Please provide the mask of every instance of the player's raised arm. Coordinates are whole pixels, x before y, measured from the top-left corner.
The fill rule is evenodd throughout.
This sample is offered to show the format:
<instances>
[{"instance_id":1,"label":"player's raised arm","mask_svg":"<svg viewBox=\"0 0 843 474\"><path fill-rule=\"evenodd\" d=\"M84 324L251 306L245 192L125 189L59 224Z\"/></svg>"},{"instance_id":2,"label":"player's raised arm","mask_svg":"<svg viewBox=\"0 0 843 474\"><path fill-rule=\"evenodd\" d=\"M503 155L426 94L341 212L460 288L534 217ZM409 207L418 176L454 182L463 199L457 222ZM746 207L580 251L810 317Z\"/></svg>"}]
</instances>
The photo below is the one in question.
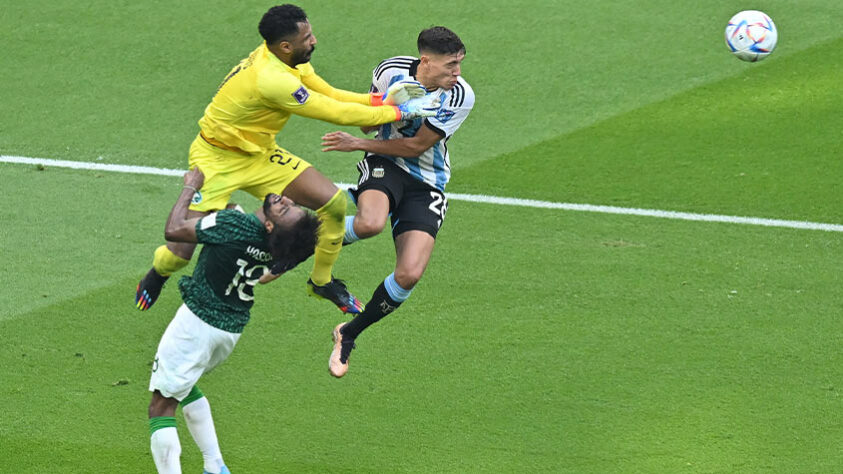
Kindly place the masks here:
<instances>
[{"instance_id":1,"label":"player's raised arm","mask_svg":"<svg viewBox=\"0 0 843 474\"><path fill-rule=\"evenodd\" d=\"M196 224L202 217L191 218L187 218L189 206L194 195L202 186L204 182L204 175L198 167L190 170L184 175L184 186L180 195L173 207L170 213L165 226L165 239L169 241L182 242L197 242L196 229L195 231Z\"/></svg>"},{"instance_id":2,"label":"player's raised arm","mask_svg":"<svg viewBox=\"0 0 843 474\"><path fill-rule=\"evenodd\" d=\"M441 105L439 97L431 94L411 99L396 105L390 105L389 94L403 98L418 94L416 85L409 81L400 87L391 88L387 93L378 96L383 105L372 106L357 102L344 102L309 88L292 76L281 76L265 74L258 79L258 89L264 101L272 106L300 116L321 120L339 125L372 126L402 120L410 120L421 117L429 117L435 115ZM368 94L361 94L362 97L368 98Z\"/></svg>"},{"instance_id":3,"label":"player's raised arm","mask_svg":"<svg viewBox=\"0 0 843 474\"><path fill-rule=\"evenodd\" d=\"M309 89L320 93L333 99L343 102L350 102L373 106L388 105L399 105L411 99L422 97L426 94L424 87L416 80L402 80L391 85L385 93L374 92L366 93L356 93L336 88L330 85L310 68L307 75L302 75L302 83Z\"/></svg>"}]
</instances>

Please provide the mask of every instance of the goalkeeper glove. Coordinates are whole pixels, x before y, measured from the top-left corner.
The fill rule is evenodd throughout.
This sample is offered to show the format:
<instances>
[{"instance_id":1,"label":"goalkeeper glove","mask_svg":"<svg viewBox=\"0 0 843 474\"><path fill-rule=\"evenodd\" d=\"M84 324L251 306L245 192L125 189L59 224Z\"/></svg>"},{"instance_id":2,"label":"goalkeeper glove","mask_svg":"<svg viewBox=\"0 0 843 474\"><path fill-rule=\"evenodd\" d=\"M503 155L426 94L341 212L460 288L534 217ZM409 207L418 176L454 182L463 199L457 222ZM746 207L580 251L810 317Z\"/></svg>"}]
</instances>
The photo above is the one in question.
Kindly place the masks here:
<instances>
[{"instance_id":1,"label":"goalkeeper glove","mask_svg":"<svg viewBox=\"0 0 843 474\"><path fill-rule=\"evenodd\" d=\"M372 94L371 105L399 105L413 98L423 97L427 92L419 82L412 80L403 80L392 84L384 94Z\"/></svg>"},{"instance_id":2,"label":"goalkeeper glove","mask_svg":"<svg viewBox=\"0 0 843 474\"><path fill-rule=\"evenodd\" d=\"M411 99L404 103L397 106L401 114L401 120L412 120L417 118L430 117L436 115L441 105L441 96L435 93L431 93L421 97Z\"/></svg>"}]
</instances>

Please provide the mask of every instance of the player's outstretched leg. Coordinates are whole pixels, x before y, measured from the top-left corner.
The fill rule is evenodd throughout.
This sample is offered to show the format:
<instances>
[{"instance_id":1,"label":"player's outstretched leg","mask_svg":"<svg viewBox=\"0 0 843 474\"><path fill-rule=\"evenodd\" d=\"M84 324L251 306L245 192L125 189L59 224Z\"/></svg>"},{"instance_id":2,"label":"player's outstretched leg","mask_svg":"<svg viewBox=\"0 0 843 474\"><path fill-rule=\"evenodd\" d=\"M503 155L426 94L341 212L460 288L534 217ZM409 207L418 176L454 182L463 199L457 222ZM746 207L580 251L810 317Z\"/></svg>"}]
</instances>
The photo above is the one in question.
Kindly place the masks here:
<instances>
[{"instance_id":1,"label":"player's outstretched leg","mask_svg":"<svg viewBox=\"0 0 843 474\"><path fill-rule=\"evenodd\" d=\"M341 311L353 314L360 313L363 304L350 294L342 282L333 278L332 270L341 250L345 226L344 222L347 203L346 193L336 187L334 183L314 168L308 167L301 172L284 190L283 194L299 204L314 210L320 221L317 243L314 252L313 268L306 286L308 294L333 302Z\"/></svg>"},{"instance_id":2,"label":"player's outstretched leg","mask_svg":"<svg viewBox=\"0 0 843 474\"><path fill-rule=\"evenodd\" d=\"M377 288L363 311L347 323L338 325L333 332L334 347L329 360L329 366L331 374L336 377L342 377L348 370L348 360L351 350L355 348L355 340L360 333L368 327L386 316L395 310L409 297L412 290L405 289L396 284L393 272Z\"/></svg>"},{"instance_id":3,"label":"player's outstretched leg","mask_svg":"<svg viewBox=\"0 0 843 474\"><path fill-rule=\"evenodd\" d=\"M332 302L344 313L357 314L362 311L363 305L357 298L350 294L345 284L331 275L331 269L339 254L345 228L345 213L347 202L345 192L338 189L327 203L320 207L316 212L321 222L317 244L314 257L314 267L307 285L309 294Z\"/></svg>"},{"instance_id":4,"label":"player's outstretched leg","mask_svg":"<svg viewBox=\"0 0 843 474\"><path fill-rule=\"evenodd\" d=\"M153 262L153 266L139 283L136 289L135 305L139 310L144 311L149 309L157 300L164 285L172 273L186 266L190 261L174 254L166 245L162 245L155 250Z\"/></svg>"}]
</instances>

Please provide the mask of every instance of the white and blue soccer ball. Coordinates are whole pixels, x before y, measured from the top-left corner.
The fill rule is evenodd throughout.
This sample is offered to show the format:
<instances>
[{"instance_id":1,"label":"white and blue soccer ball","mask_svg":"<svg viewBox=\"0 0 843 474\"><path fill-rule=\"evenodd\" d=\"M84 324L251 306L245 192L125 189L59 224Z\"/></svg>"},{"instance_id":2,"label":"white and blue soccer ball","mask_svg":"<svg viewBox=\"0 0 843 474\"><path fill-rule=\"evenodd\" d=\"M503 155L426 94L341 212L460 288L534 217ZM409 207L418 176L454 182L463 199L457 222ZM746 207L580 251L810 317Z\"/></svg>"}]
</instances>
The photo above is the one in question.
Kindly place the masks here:
<instances>
[{"instance_id":1,"label":"white and blue soccer ball","mask_svg":"<svg viewBox=\"0 0 843 474\"><path fill-rule=\"evenodd\" d=\"M762 60L771 54L777 45L777 29L771 18L763 12L754 10L740 11L730 19L725 30L725 37L726 43L735 56L744 61L754 62Z\"/></svg>"}]
</instances>

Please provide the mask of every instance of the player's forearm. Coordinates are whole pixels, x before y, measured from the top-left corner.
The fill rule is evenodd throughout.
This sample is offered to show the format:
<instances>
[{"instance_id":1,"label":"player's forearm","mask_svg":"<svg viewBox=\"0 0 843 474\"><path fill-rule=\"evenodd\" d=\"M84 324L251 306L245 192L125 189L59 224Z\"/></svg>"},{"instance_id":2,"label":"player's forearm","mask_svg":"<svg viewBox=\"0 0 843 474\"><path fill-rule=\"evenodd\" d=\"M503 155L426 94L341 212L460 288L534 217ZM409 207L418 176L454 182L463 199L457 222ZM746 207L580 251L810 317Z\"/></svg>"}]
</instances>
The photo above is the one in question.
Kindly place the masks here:
<instances>
[{"instance_id":1,"label":"player's forearm","mask_svg":"<svg viewBox=\"0 0 843 474\"><path fill-rule=\"evenodd\" d=\"M335 94L332 98L345 102L351 102L360 104L365 105L381 105L379 104L372 104L372 99L370 94L366 93L360 93L348 91L340 89L335 89Z\"/></svg>"},{"instance_id":2,"label":"player's forearm","mask_svg":"<svg viewBox=\"0 0 843 474\"><path fill-rule=\"evenodd\" d=\"M381 105L379 104L373 104L371 94L363 93L358 93L336 88L332 86L315 73L304 78L303 81L306 87L338 101L354 103L365 105Z\"/></svg>"},{"instance_id":3,"label":"player's forearm","mask_svg":"<svg viewBox=\"0 0 843 474\"><path fill-rule=\"evenodd\" d=\"M358 138L353 142L357 150L378 154L409 158L415 158L421 155L428 147L413 138L403 138L387 140L378 140Z\"/></svg>"},{"instance_id":4,"label":"player's forearm","mask_svg":"<svg viewBox=\"0 0 843 474\"><path fill-rule=\"evenodd\" d=\"M191 242L195 241L195 231L193 227L195 223L188 219L188 214L189 206L196 189L185 185L177 201L174 205L168 217L165 227L165 239L169 241L182 242Z\"/></svg>"},{"instance_id":5,"label":"player's forearm","mask_svg":"<svg viewBox=\"0 0 843 474\"><path fill-rule=\"evenodd\" d=\"M380 106L374 107L353 103L336 101L324 96L318 99L314 97L305 106L292 110L296 114L310 118L314 118L339 125L366 126L375 126L401 119L401 112L395 106Z\"/></svg>"},{"instance_id":6,"label":"player's forearm","mask_svg":"<svg viewBox=\"0 0 843 474\"><path fill-rule=\"evenodd\" d=\"M333 99L341 102L361 104L362 105L382 105L382 103L373 103L371 94L365 93L358 93L336 88L330 87L328 88L317 91Z\"/></svg>"}]
</instances>

